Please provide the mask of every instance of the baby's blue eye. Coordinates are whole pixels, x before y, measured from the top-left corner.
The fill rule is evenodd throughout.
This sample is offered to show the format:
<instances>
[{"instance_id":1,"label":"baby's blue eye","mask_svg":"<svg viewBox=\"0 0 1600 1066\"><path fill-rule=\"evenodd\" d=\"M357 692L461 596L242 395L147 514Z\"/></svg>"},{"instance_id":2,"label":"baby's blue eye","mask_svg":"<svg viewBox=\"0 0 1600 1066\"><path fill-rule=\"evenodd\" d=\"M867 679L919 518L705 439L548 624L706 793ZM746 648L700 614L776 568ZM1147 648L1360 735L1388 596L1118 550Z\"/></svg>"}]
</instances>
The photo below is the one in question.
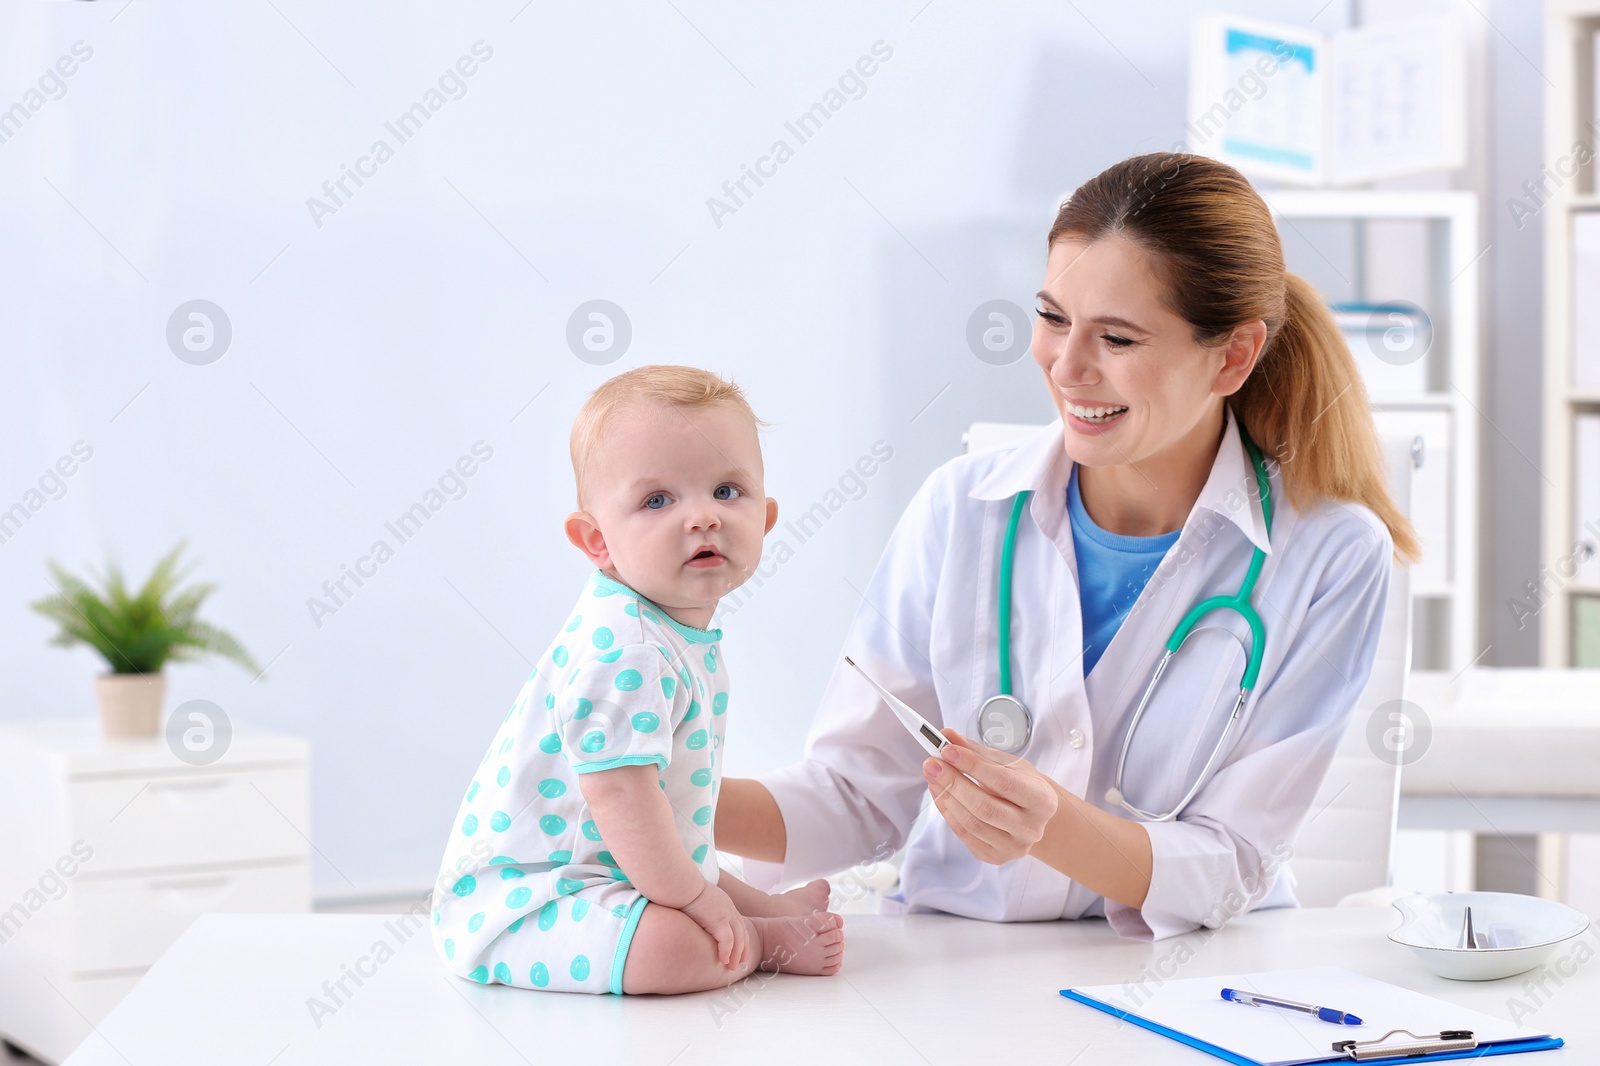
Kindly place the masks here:
<instances>
[{"instance_id":1,"label":"baby's blue eye","mask_svg":"<svg viewBox=\"0 0 1600 1066\"><path fill-rule=\"evenodd\" d=\"M646 507L650 509L659 509L665 506L666 494L657 492L650 495L644 502ZM658 500L664 501L658 504L653 502Z\"/></svg>"},{"instance_id":2,"label":"baby's blue eye","mask_svg":"<svg viewBox=\"0 0 1600 1066\"><path fill-rule=\"evenodd\" d=\"M731 484L725 484L714 490L714 498L718 500L725 501L737 498L738 495L742 495L742 491L736 486ZM736 495L722 495L723 490L729 490Z\"/></svg>"}]
</instances>

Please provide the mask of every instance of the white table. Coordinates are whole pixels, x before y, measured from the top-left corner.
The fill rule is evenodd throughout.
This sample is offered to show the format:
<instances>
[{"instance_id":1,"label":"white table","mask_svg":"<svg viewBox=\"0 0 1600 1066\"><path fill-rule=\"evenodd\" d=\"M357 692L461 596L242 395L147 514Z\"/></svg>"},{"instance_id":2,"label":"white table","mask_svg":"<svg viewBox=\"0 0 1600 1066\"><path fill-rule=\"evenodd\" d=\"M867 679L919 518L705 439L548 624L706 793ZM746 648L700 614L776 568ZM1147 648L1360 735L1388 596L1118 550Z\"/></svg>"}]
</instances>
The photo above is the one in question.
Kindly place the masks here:
<instances>
[{"instance_id":1,"label":"white table","mask_svg":"<svg viewBox=\"0 0 1600 1066\"><path fill-rule=\"evenodd\" d=\"M1429 974L1408 951L1385 940L1398 918L1390 909L1256 911L1222 928L1151 944L1120 939L1101 921L994 924L939 915L848 917L845 967L836 978L771 977L740 999L725 991L672 997L585 996L482 986L446 976L437 965L425 927L401 945L389 918L375 915L218 915L199 918L68 1061L68 1066L234 1062L279 1066L358 1062L506 1064L608 1062L686 1066L705 1062L918 1064L1016 1061L1063 1064L1213 1063L1217 1060L1057 995L1059 988L1165 977L1188 977L1327 964L1341 966L1506 1019L1528 976L1481 984L1449 982ZM1528 1060L1541 1066L1600 1061L1600 955L1592 928L1582 941L1588 961L1550 990L1528 1023L1563 1036L1568 1047ZM314 1022L306 1002L381 941L398 948L333 1014Z\"/></svg>"}]
</instances>

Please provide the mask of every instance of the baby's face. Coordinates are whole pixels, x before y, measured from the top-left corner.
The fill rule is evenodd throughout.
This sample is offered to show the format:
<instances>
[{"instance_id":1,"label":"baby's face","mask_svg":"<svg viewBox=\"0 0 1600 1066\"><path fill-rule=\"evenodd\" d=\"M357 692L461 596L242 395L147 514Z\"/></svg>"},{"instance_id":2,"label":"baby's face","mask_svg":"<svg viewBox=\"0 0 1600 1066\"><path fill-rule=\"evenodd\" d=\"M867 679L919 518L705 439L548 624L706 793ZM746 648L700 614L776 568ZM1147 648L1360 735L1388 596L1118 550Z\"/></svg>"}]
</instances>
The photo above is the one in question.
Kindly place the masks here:
<instances>
[{"instance_id":1,"label":"baby's face","mask_svg":"<svg viewBox=\"0 0 1600 1066\"><path fill-rule=\"evenodd\" d=\"M592 454L585 482L586 512L575 512L567 521L568 534L601 570L669 610L683 624L706 629L718 600L743 584L759 562L763 538L776 521L777 504L764 495L762 459L756 429L747 415L727 404L688 409L641 401L619 413Z\"/></svg>"}]
</instances>

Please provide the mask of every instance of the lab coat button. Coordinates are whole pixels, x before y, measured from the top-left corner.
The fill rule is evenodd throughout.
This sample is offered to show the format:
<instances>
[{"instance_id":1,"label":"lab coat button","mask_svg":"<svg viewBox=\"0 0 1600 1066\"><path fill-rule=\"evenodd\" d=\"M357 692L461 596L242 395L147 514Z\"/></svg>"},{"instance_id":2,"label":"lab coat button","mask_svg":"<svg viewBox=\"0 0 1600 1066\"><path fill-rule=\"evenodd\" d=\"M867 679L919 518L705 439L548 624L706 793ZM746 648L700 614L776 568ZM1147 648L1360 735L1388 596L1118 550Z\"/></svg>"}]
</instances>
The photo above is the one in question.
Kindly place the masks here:
<instances>
[{"instance_id":1,"label":"lab coat button","mask_svg":"<svg viewBox=\"0 0 1600 1066\"><path fill-rule=\"evenodd\" d=\"M1073 728L1068 732L1068 738L1070 746L1074 749L1081 749L1084 745L1084 736L1080 730Z\"/></svg>"}]
</instances>

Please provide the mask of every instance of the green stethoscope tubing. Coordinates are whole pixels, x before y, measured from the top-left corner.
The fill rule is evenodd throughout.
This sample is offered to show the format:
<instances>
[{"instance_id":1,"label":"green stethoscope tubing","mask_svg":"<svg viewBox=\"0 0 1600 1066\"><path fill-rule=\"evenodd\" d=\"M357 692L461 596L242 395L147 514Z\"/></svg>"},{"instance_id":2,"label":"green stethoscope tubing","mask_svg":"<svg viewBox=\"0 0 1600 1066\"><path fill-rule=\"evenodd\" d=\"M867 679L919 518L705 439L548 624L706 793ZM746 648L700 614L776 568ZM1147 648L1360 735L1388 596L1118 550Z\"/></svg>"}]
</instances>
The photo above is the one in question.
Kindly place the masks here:
<instances>
[{"instance_id":1,"label":"green stethoscope tubing","mask_svg":"<svg viewBox=\"0 0 1600 1066\"><path fill-rule=\"evenodd\" d=\"M1243 691L1252 691L1259 672L1260 660L1255 651L1264 643L1264 628L1261 618L1250 602L1254 587L1265 560L1265 554L1258 546L1254 551L1243 582L1235 596L1214 596L1201 601L1192 608L1169 639L1166 646L1169 653L1175 653L1201 616L1214 609L1233 609L1244 617L1250 628L1252 636L1251 650L1240 686ZM1241 436L1254 465L1265 524L1270 538L1272 515L1269 480L1261 454L1251 439L1241 430Z\"/></svg>"},{"instance_id":2,"label":"green stethoscope tubing","mask_svg":"<svg viewBox=\"0 0 1600 1066\"><path fill-rule=\"evenodd\" d=\"M1166 652L1150 682L1130 724L1116 773L1115 802L1153 820L1171 820L1193 796L1226 740L1227 729L1196 785L1173 812L1165 815L1152 815L1129 806L1121 798L1120 783L1131 737L1151 693L1169 661L1205 614L1218 609L1232 609L1241 615L1249 626L1252 641L1230 725L1237 719L1247 695L1253 688L1261 668L1257 650L1264 646L1264 624L1250 601L1265 559L1265 551L1256 546L1240 589L1232 596L1219 595L1202 600L1191 608L1166 642ZM1016 494L1007 524L1001 554L999 580L999 695L1015 700L1011 690L1011 651L1010 640L1012 589L1016 533L1032 492L1027 489ZM1239 433L1253 464L1267 532L1270 539L1273 512L1268 472L1260 451L1241 425ZM1018 701L1026 716L1024 736L1031 734L1031 713Z\"/></svg>"}]
</instances>

